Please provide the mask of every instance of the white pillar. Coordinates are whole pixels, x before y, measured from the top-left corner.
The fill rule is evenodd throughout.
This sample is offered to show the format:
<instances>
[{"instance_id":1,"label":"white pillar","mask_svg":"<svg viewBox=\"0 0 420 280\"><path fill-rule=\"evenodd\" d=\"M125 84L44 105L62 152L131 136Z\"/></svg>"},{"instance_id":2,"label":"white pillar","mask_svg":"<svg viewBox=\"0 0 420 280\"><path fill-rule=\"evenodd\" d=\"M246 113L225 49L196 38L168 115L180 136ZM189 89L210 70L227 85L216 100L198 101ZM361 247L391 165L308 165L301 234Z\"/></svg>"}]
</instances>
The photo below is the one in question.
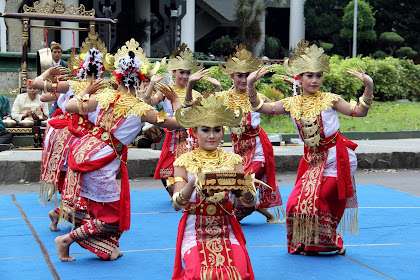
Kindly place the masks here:
<instances>
[{"instance_id":1,"label":"white pillar","mask_svg":"<svg viewBox=\"0 0 420 280\"><path fill-rule=\"evenodd\" d=\"M6 52L7 50L7 44L6 27L3 16L0 19L0 51L2 52ZM0 0L0 13L4 13L5 11L6 0Z\"/></svg>"},{"instance_id":2,"label":"white pillar","mask_svg":"<svg viewBox=\"0 0 420 280\"><path fill-rule=\"evenodd\" d=\"M261 32L261 37L259 41L256 45L253 50L253 55L256 57L260 56L261 52L264 47L265 39L265 23L266 17L264 12L260 20L260 25L262 33Z\"/></svg>"},{"instance_id":3,"label":"white pillar","mask_svg":"<svg viewBox=\"0 0 420 280\"><path fill-rule=\"evenodd\" d=\"M70 49L73 47L73 34L72 30L61 30L61 42L59 42L62 46L63 51ZM75 22L61 22L61 27L70 27L74 28L74 27L78 28L79 27L79 23ZM64 1L67 6L73 4L76 9L79 8L79 0L66 0ZM75 47L77 48L79 45L79 31L74 31L75 38Z\"/></svg>"},{"instance_id":4,"label":"white pillar","mask_svg":"<svg viewBox=\"0 0 420 280\"><path fill-rule=\"evenodd\" d=\"M135 1L135 19L133 19L137 22L140 19L144 20L145 19L149 21L150 21L150 12L151 10L150 5L150 1L152 0L142 0L140 1ZM142 44L141 48L142 47L148 57L150 57L151 53L151 37L150 26L147 32L149 36L149 41Z\"/></svg>"},{"instance_id":5,"label":"white pillar","mask_svg":"<svg viewBox=\"0 0 420 280\"><path fill-rule=\"evenodd\" d=\"M290 13L289 36L289 49L296 48L298 43L305 38L305 27L304 8L305 0L291 0L290 3Z\"/></svg>"},{"instance_id":6,"label":"white pillar","mask_svg":"<svg viewBox=\"0 0 420 280\"><path fill-rule=\"evenodd\" d=\"M189 49L193 52L195 51L195 0L186 0L184 5L186 5L186 13L181 22L181 43L183 42L187 44Z\"/></svg>"}]
</instances>

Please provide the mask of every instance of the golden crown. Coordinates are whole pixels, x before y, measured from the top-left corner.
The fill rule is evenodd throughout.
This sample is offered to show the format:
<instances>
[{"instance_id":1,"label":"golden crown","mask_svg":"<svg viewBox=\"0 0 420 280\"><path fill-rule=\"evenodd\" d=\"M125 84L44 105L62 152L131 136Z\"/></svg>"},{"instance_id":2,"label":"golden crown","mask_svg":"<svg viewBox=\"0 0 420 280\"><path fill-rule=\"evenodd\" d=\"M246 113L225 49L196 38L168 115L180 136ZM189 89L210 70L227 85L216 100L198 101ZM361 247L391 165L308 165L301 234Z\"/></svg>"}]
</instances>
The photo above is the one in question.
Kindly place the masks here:
<instances>
[{"instance_id":1,"label":"golden crown","mask_svg":"<svg viewBox=\"0 0 420 280\"><path fill-rule=\"evenodd\" d=\"M236 52L230 56L226 63L224 68L219 60L219 67L222 72L227 75L235 73L246 73L255 71L259 69L262 65L261 61L254 57L250 51L246 50L246 47L242 44L236 47Z\"/></svg>"},{"instance_id":2,"label":"golden crown","mask_svg":"<svg viewBox=\"0 0 420 280\"><path fill-rule=\"evenodd\" d=\"M100 38L98 33L92 30L88 33L88 37L85 39L80 48L80 54L76 56L76 53L72 52L68 61L67 60L68 66L71 70L80 68L79 63L84 61L84 56L87 52L93 48L95 48L101 52L103 56L103 62L104 66L107 71L112 71L112 64L107 63L110 59L109 60L110 55L107 51L104 41L103 43Z\"/></svg>"},{"instance_id":3,"label":"golden crown","mask_svg":"<svg viewBox=\"0 0 420 280\"><path fill-rule=\"evenodd\" d=\"M308 72L323 72L330 73L329 61L328 57L324 53L324 49L319 47L314 44L309 47L309 42L302 39L298 46L295 50L295 52L290 61L286 59L283 65L285 72L290 75L293 76L299 75Z\"/></svg>"},{"instance_id":4,"label":"golden crown","mask_svg":"<svg viewBox=\"0 0 420 280\"><path fill-rule=\"evenodd\" d=\"M213 94L208 95L210 96L199 99L194 103L192 107L182 108L178 109L175 113L175 117L181 126L185 128L190 128L202 126L211 127L225 126L234 127L238 126L242 118L242 109L236 112L228 107L224 105L223 100L217 97Z\"/></svg>"},{"instance_id":5,"label":"golden crown","mask_svg":"<svg viewBox=\"0 0 420 280\"><path fill-rule=\"evenodd\" d=\"M193 54L189 49L185 43L183 43L171 54L169 63L166 64L162 63L167 70L170 71L180 69L186 70L197 71L203 68L203 63L200 64L194 59Z\"/></svg>"}]
</instances>

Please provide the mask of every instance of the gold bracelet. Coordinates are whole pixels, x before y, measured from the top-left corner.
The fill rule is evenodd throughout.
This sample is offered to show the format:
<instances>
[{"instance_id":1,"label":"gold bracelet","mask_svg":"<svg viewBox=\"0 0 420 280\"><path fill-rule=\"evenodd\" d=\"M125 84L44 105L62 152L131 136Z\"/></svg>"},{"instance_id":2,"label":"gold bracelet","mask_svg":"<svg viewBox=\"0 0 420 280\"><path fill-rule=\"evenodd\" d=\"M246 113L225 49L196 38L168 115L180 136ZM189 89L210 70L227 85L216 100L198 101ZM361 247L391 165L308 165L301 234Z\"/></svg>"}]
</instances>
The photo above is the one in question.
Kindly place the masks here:
<instances>
[{"instance_id":1,"label":"gold bracelet","mask_svg":"<svg viewBox=\"0 0 420 280\"><path fill-rule=\"evenodd\" d=\"M362 97L360 97L359 100L360 104L364 107L368 109L372 108L372 103L368 104L364 101Z\"/></svg>"},{"instance_id":2,"label":"gold bracelet","mask_svg":"<svg viewBox=\"0 0 420 280\"><path fill-rule=\"evenodd\" d=\"M256 112L257 111L263 106L264 102L264 100L260 99L259 98L259 104L257 106L253 107L251 103L251 108L249 109L253 112Z\"/></svg>"},{"instance_id":3,"label":"gold bracelet","mask_svg":"<svg viewBox=\"0 0 420 280\"><path fill-rule=\"evenodd\" d=\"M183 177L179 176L175 177L174 176L174 180L175 184L177 182L186 182L186 181Z\"/></svg>"},{"instance_id":4,"label":"gold bracelet","mask_svg":"<svg viewBox=\"0 0 420 280\"><path fill-rule=\"evenodd\" d=\"M47 80L44 80L44 91L47 91Z\"/></svg>"},{"instance_id":5,"label":"gold bracelet","mask_svg":"<svg viewBox=\"0 0 420 280\"><path fill-rule=\"evenodd\" d=\"M179 197L179 192L175 192L177 193L174 193L172 197L172 201L175 207L179 208L183 208L182 207L177 201L178 195Z\"/></svg>"},{"instance_id":6,"label":"gold bracelet","mask_svg":"<svg viewBox=\"0 0 420 280\"><path fill-rule=\"evenodd\" d=\"M366 104L368 104L368 105L372 103L374 98L373 94L372 97L368 98L370 97L366 97L363 93L362 97Z\"/></svg>"},{"instance_id":7,"label":"gold bracelet","mask_svg":"<svg viewBox=\"0 0 420 280\"><path fill-rule=\"evenodd\" d=\"M357 102L355 100L351 99L349 103L350 103L350 111L353 112L357 104Z\"/></svg>"},{"instance_id":8,"label":"gold bracelet","mask_svg":"<svg viewBox=\"0 0 420 280\"><path fill-rule=\"evenodd\" d=\"M250 94L248 94L248 98L250 98L257 95L258 93L256 90L254 93L250 95ZM249 91L247 92L249 93Z\"/></svg>"},{"instance_id":9,"label":"gold bracelet","mask_svg":"<svg viewBox=\"0 0 420 280\"><path fill-rule=\"evenodd\" d=\"M184 105L187 106L191 106L193 104L193 100L188 101L184 100Z\"/></svg>"},{"instance_id":10,"label":"gold bracelet","mask_svg":"<svg viewBox=\"0 0 420 280\"><path fill-rule=\"evenodd\" d=\"M57 90L57 87L58 83L52 83L52 90L53 92Z\"/></svg>"},{"instance_id":11,"label":"gold bracelet","mask_svg":"<svg viewBox=\"0 0 420 280\"><path fill-rule=\"evenodd\" d=\"M182 191L183 193L183 188L180 192L179 190L179 197L181 200L182 201L186 201L185 205L187 202L188 204L189 199L187 199L183 196Z\"/></svg>"}]
</instances>

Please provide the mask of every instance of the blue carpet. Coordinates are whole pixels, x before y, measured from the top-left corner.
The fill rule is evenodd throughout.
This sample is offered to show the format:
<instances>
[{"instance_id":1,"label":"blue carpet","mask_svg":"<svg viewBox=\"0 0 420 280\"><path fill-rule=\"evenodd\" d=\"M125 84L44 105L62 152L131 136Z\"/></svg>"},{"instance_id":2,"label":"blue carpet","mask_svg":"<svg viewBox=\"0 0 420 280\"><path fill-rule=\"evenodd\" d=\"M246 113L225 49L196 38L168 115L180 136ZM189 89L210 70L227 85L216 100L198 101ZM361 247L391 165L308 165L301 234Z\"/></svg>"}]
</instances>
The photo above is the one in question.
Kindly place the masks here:
<instances>
[{"instance_id":1,"label":"blue carpet","mask_svg":"<svg viewBox=\"0 0 420 280\"><path fill-rule=\"evenodd\" d=\"M263 216L256 213L244 219L242 225L256 279L417 279L420 274L419 258L416 253L420 248L419 234L420 230L420 198L384 187L372 185L361 185L357 187L359 206L359 235L342 235L348 252L345 256L327 254L311 257L287 254L286 245L286 230L283 224L266 224ZM170 279L173 268L177 228L181 213L173 211L165 190L139 190L131 192L132 204L132 222L131 229L123 234L120 240L120 248L124 253L124 257L112 262L105 262L75 244L70 247L71 255L77 259L75 262L64 263L58 258L54 241L56 236L69 232L70 228L62 227L62 232L51 232L48 228L49 223L48 212L52 207L39 206L37 194L26 194L16 195L16 202L23 210L40 241L47 251L53 267L61 279ZM0 249L2 253L0 259L0 279L54 279L51 271L33 234L23 218L21 213L10 195L1 195L0 200ZM280 190L285 204L293 187L281 187Z\"/></svg>"}]
</instances>

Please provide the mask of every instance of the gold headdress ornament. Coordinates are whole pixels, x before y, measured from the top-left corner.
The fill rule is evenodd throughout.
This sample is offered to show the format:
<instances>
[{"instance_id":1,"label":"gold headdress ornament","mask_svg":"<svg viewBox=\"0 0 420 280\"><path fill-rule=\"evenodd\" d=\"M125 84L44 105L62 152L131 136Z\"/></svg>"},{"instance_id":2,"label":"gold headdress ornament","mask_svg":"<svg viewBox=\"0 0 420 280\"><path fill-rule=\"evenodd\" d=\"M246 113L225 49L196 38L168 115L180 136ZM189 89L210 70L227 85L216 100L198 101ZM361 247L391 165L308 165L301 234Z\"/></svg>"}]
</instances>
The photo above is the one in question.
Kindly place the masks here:
<instances>
[{"instance_id":1,"label":"gold headdress ornament","mask_svg":"<svg viewBox=\"0 0 420 280\"><path fill-rule=\"evenodd\" d=\"M300 43L298 43L298 48L295 49L295 52L290 62L288 59L285 60L283 65L285 72L289 75L294 76L302 74L308 72L323 72L330 73L329 61L328 57L324 53L324 49L319 47L314 44L309 47L309 42L302 39Z\"/></svg>"},{"instance_id":2,"label":"gold headdress ornament","mask_svg":"<svg viewBox=\"0 0 420 280\"><path fill-rule=\"evenodd\" d=\"M236 52L230 56L226 63L224 68L219 60L219 68L224 74L229 75L235 73L246 73L255 71L262 67L262 63L257 58L253 57L252 53L246 49L246 47L242 44L236 47Z\"/></svg>"},{"instance_id":3,"label":"gold headdress ornament","mask_svg":"<svg viewBox=\"0 0 420 280\"><path fill-rule=\"evenodd\" d=\"M93 48L95 48L103 54L103 62L104 66L107 71L113 71L112 68L113 61L111 64L110 60L112 59L110 54L107 53L107 49L104 42L103 43L99 37L99 34L91 30L88 34L88 36L82 44L79 55L77 55L73 52L72 52L68 61L67 60L68 66L71 70L80 68L79 63L84 61L84 56L87 52Z\"/></svg>"},{"instance_id":4,"label":"gold headdress ornament","mask_svg":"<svg viewBox=\"0 0 420 280\"><path fill-rule=\"evenodd\" d=\"M133 38L128 41L126 41L125 45L120 48L117 52L111 59L113 63L113 67L112 71L118 68L118 63L119 59L127 55L132 50L137 58L139 58L142 63L142 74L146 75L149 78L155 74L156 74L160 67L160 62L155 62L157 63L152 64L147 57L143 49L141 48L139 43Z\"/></svg>"},{"instance_id":5,"label":"gold headdress ornament","mask_svg":"<svg viewBox=\"0 0 420 280\"><path fill-rule=\"evenodd\" d=\"M193 54L189 49L185 43L183 43L171 54L169 63L163 63L162 61L163 66L169 71L180 69L186 70L190 70L195 72L203 68L203 63L200 64L194 59Z\"/></svg>"},{"instance_id":6,"label":"gold headdress ornament","mask_svg":"<svg viewBox=\"0 0 420 280\"><path fill-rule=\"evenodd\" d=\"M243 113L242 110L236 112L230 108L224 105L223 100L215 95L211 93L209 96L198 100L194 103L192 107L182 108L178 109L175 113L175 117L181 126L185 128L190 128L202 126L211 127L225 126L234 127L238 126L241 121Z\"/></svg>"}]
</instances>

